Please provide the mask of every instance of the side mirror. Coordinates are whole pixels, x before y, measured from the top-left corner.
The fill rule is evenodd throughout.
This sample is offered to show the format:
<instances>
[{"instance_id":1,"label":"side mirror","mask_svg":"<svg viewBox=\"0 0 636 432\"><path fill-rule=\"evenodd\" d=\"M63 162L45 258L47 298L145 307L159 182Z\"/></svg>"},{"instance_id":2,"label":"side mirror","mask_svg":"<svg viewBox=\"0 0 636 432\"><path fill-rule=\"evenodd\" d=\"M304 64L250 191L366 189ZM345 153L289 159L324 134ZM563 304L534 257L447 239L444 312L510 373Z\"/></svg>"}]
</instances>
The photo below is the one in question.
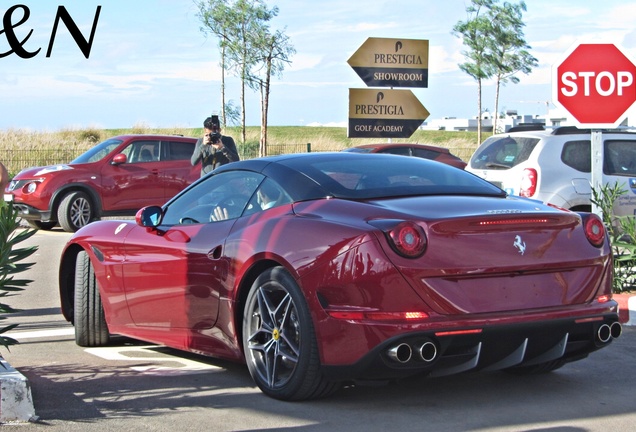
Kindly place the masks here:
<instances>
[{"instance_id":1,"label":"side mirror","mask_svg":"<svg viewBox=\"0 0 636 432\"><path fill-rule=\"evenodd\" d=\"M119 153L114 156L111 162L112 165L118 165L123 164L127 162L127 157L125 154L121 153Z\"/></svg>"},{"instance_id":2,"label":"side mirror","mask_svg":"<svg viewBox=\"0 0 636 432\"><path fill-rule=\"evenodd\" d=\"M144 207L137 212L135 218L136 224L142 227L151 228L157 227L160 223L162 219L162 208L158 206L148 206Z\"/></svg>"}]
</instances>

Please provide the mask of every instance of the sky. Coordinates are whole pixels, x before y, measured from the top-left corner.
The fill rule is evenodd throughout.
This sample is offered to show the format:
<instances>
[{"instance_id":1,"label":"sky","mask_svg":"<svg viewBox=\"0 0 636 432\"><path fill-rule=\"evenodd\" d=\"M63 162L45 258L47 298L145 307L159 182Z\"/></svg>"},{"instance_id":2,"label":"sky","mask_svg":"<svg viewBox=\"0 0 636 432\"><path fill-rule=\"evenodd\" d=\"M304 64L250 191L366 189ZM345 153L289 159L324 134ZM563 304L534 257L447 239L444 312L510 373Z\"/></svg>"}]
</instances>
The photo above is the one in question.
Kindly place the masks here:
<instances>
[{"instance_id":1,"label":"sky","mask_svg":"<svg viewBox=\"0 0 636 432\"><path fill-rule=\"evenodd\" d=\"M194 0L0 0L0 13L3 17L0 36L0 130L19 129L42 131L89 128L173 127L200 128L204 117L220 111L220 58L217 39L202 32ZM368 37L404 39L424 39L429 41L429 88L410 89L430 114L428 120L448 117L471 118L477 115L477 86L475 80L459 69L465 47L452 32L453 25L467 19L468 0L265 0L269 7L278 6L278 15L270 22L272 30L281 30L288 35L296 53L282 75L273 79L268 122L273 126L299 126L312 125L347 126L350 88L366 88L365 84L346 62ZM519 74L519 84L508 84L501 89L499 111L515 110L520 114L545 114L552 108L552 69L572 47L581 42L615 43L632 59L636 59L636 0L526 0L524 33L532 55L538 60L538 66L528 75ZM59 25L48 56L58 6L63 6L77 25L85 39L89 38L98 6L101 8L88 59L63 24ZM260 98L258 93L247 91L246 124L252 126L260 125ZM239 79L228 76L226 95L236 106L240 104ZM491 112L494 108L495 82L488 81L484 85L482 103ZM36 55L23 59L9 42L10 38L22 41L22 49ZM25 5L29 16L25 17L24 8L17 8L11 15L6 12L16 5Z\"/></svg>"}]
</instances>

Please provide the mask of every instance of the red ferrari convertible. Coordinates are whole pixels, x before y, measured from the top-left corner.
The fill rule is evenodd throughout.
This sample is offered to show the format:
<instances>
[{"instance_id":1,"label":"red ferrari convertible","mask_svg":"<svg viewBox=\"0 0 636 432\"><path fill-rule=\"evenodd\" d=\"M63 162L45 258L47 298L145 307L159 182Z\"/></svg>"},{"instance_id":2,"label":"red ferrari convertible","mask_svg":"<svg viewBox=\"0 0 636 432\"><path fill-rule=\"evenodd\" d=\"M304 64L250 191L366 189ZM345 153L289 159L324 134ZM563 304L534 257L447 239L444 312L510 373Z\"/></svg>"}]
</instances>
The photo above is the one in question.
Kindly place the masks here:
<instances>
[{"instance_id":1,"label":"red ferrari convertible","mask_svg":"<svg viewBox=\"0 0 636 432\"><path fill-rule=\"evenodd\" d=\"M506 195L502 190L465 171L426 159L337 152L286 155L227 164L195 182L163 206L144 207L134 220L93 222L74 234L62 252L59 277L62 313L74 326L78 346L108 345L112 335L122 335L183 350L246 363L257 386L268 395L282 400L300 400L328 396L345 383L396 380L418 374L437 376L472 370L502 370L518 373L549 372L604 347L621 334L616 302L611 298L612 258L602 221L594 214L569 212L534 201Z\"/></svg>"}]
</instances>

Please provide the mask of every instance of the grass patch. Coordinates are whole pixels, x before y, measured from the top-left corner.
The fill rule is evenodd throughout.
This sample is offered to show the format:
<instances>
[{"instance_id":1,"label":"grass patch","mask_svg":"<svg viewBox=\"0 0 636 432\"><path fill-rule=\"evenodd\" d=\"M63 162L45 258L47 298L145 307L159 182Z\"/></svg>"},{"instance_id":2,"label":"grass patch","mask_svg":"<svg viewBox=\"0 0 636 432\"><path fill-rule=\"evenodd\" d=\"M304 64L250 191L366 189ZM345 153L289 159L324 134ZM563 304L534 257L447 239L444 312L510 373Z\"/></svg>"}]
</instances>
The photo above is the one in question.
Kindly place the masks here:
<instances>
[{"instance_id":1,"label":"grass patch","mask_svg":"<svg viewBox=\"0 0 636 432\"><path fill-rule=\"evenodd\" d=\"M68 129L51 132L40 132L18 129L11 129L0 131L0 159L4 164L12 177L24 168L70 162L74 158L96 144L114 136L128 134L162 134L198 137L203 134L203 128L152 128L142 124L137 124L129 129ZM309 142L313 151L337 151L360 144L380 142L387 142L387 139L377 138L369 139L347 138L347 128L337 127L271 126L268 129L268 154L278 154L288 152L305 152ZM446 148L466 162L477 147L477 132L435 131L417 130L409 139L393 139L392 142L407 142L437 145ZM236 142L240 153L245 157L254 157L258 152L260 136L260 127L254 126L246 128L246 143L241 143L241 131L239 127L229 127L224 130L224 134L232 136Z\"/></svg>"}]
</instances>

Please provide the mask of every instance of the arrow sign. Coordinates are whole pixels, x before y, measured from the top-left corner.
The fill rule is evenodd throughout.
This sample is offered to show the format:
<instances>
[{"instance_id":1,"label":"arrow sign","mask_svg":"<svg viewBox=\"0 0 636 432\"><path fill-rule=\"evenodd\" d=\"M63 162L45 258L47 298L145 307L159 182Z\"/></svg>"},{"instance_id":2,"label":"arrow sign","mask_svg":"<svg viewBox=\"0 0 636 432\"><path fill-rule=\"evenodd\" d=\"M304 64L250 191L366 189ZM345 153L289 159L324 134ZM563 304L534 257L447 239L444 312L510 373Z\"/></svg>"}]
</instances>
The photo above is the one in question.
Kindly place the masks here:
<instances>
[{"instance_id":1,"label":"arrow sign","mask_svg":"<svg viewBox=\"0 0 636 432\"><path fill-rule=\"evenodd\" d=\"M348 63L367 85L373 87L417 87L424 88L428 87L428 60L429 40L407 39L368 38L356 52L349 58Z\"/></svg>"},{"instance_id":2,"label":"arrow sign","mask_svg":"<svg viewBox=\"0 0 636 432\"><path fill-rule=\"evenodd\" d=\"M410 90L397 90L389 89L385 90L371 89L349 89L349 115L348 138L409 138L430 114Z\"/></svg>"}]
</instances>

